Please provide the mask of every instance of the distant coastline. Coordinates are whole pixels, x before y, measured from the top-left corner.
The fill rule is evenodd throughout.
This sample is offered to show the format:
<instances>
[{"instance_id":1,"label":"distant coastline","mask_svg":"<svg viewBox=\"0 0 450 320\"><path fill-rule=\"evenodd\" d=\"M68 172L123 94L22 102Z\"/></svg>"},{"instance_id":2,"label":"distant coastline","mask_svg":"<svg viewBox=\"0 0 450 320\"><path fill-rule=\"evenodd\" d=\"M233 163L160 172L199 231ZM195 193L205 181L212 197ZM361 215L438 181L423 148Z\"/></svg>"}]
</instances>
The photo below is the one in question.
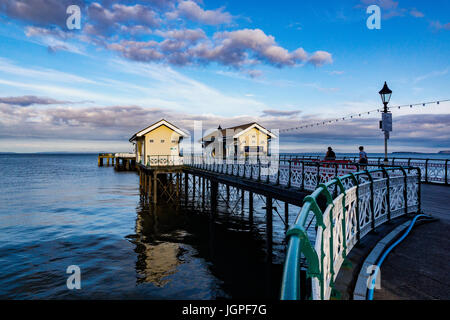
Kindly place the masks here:
<instances>
[{"instance_id":1,"label":"distant coastline","mask_svg":"<svg viewBox=\"0 0 450 320\"><path fill-rule=\"evenodd\" d=\"M427 153L417 152L392 152L392 154L425 154Z\"/></svg>"},{"instance_id":2,"label":"distant coastline","mask_svg":"<svg viewBox=\"0 0 450 320\"><path fill-rule=\"evenodd\" d=\"M445 151L441 151L437 154L450 154L450 150L443 150Z\"/></svg>"}]
</instances>

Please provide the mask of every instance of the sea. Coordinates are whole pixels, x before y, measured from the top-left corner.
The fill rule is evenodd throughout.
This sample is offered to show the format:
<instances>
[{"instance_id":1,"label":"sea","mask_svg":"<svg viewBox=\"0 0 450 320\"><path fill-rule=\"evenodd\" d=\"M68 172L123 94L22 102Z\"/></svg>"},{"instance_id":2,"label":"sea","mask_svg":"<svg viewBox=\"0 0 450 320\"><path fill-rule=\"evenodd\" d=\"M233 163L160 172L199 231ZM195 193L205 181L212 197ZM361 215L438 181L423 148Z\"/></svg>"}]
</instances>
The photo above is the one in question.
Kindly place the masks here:
<instances>
[{"instance_id":1,"label":"sea","mask_svg":"<svg viewBox=\"0 0 450 320\"><path fill-rule=\"evenodd\" d=\"M285 248L284 204L276 202L273 221L274 239L273 258L268 261L265 246L265 206L263 197L255 197L254 223L250 223L245 209L232 211L222 203L219 207L219 215L214 219L204 210L190 206L151 206L141 197L138 175L134 172L117 172L111 167L97 167L97 154L0 154L0 299L205 299L278 299ZM447 159L448 155L401 154L395 157L430 157ZM301 208L290 205L290 223L294 220ZM78 270L79 287L73 287L74 267Z\"/></svg>"}]
</instances>

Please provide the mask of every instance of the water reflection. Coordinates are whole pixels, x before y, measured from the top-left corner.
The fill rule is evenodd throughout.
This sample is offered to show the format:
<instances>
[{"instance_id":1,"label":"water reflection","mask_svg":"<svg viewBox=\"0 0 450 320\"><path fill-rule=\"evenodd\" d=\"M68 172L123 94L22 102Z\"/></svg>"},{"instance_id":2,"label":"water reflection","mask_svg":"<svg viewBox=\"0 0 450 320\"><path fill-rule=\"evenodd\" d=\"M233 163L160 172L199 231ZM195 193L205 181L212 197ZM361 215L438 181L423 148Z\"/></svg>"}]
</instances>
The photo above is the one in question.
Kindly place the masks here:
<instances>
[{"instance_id":1,"label":"water reflection","mask_svg":"<svg viewBox=\"0 0 450 320\"><path fill-rule=\"evenodd\" d=\"M209 271L217 280L217 287L209 289L215 298L278 298L277 284L274 291L272 271L278 267L266 262L266 253L264 249L264 240L258 232L248 223L248 219L241 215L230 215L223 211L216 216L186 208L167 205L148 205L142 202L137 211L136 233L132 242L136 245L135 252L139 255L136 262L137 284L150 283L158 287L168 286L184 264L193 259L204 259ZM199 287L198 290L206 290Z\"/></svg>"},{"instance_id":2,"label":"water reflection","mask_svg":"<svg viewBox=\"0 0 450 320\"><path fill-rule=\"evenodd\" d=\"M183 262L178 259L180 252L180 246L175 243L161 243L156 245L144 244L144 248L140 249L143 257L139 259L137 266L137 270L140 275L142 275L142 278L138 279L138 283L146 282L150 282L154 284L158 287L161 287L167 284L170 280L167 279L168 276L176 272L176 267Z\"/></svg>"},{"instance_id":3,"label":"water reflection","mask_svg":"<svg viewBox=\"0 0 450 320\"><path fill-rule=\"evenodd\" d=\"M170 282L169 276L177 272L177 266L183 263L182 255L185 251L178 242L182 242L187 232L180 229L185 223L184 217L175 208L168 206L161 206L147 205L141 202L141 206L138 209L136 221L136 237L135 241L136 247L135 251L138 255L136 266L136 270L138 277L137 284L148 282L152 283L158 287L162 287Z\"/></svg>"}]
</instances>

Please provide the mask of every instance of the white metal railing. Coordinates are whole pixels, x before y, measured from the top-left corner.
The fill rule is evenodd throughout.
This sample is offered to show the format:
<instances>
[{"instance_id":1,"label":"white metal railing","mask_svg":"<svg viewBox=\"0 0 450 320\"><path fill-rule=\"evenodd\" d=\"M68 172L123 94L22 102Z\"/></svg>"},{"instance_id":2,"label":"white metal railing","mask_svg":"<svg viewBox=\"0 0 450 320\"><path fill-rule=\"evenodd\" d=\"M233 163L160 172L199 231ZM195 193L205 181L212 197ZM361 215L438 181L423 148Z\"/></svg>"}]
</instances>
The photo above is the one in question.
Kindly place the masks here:
<instances>
[{"instance_id":1,"label":"white metal railing","mask_svg":"<svg viewBox=\"0 0 450 320\"><path fill-rule=\"evenodd\" d=\"M391 167L352 173L339 178L335 178L325 184L321 184L311 195L306 197L301 210L294 223L286 233L289 239L283 275L281 298L285 300L295 300L301 297L299 278L300 268L300 257L305 257L308 275L312 278L312 300L329 299L333 295L334 283L340 269L350 251L365 235L380 225L397 217L409 213L417 213L421 211L420 204L420 168L408 167ZM322 211L317 202L318 196L324 196L327 200L327 206ZM312 240L308 228L315 230L315 236ZM315 220L308 220L311 216Z\"/></svg>"},{"instance_id":2,"label":"white metal railing","mask_svg":"<svg viewBox=\"0 0 450 320\"><path fill-rule=\"evenodd\" d=\"M345 162L347 163L322 162L307 160L289 160L273 158L253 158L226 160L210 158L193 155L188 155L184 157L184 165L221 174L226 174L253 180L275 184L282 186L298 188L304 190L313 191L322 183L327 182L335 177L340 176L372 167L380 167L377 165L361 165L357 163Z\"/></svg>"},{"instance_id":3,"label":"white metal railing","mask_svg":"<svg viewBox=\"0 0 450 320\"><path fill-rule=\"evenodd\" d=\"M147 158L146 166L151 167L156 167L175 166L180 166L184 164L183 157L172 155L148 155Z\"/></svg>"},{"instance_id":4,"label":"white metal railing","mask_svg":"<svg viewBox=\"0 0 450 320\"><path fill-rule=\"evenodd\" d=\"M421 169L421 179L423 182L430 183L450 185L450 159L438 159L414 158L395 157L388 159L388 166L400 166L407 167L405 166L417 167ZM287 160L320 161L321 157L317 156L293 155L280 155L280 159ZM384 159L379 157L369 157L368 162L370 164L379 166L383 164ZM343 161L358 162L358 157L343 157L341 158L337 158L336 161Z\"/></svg>"}]
</instances>

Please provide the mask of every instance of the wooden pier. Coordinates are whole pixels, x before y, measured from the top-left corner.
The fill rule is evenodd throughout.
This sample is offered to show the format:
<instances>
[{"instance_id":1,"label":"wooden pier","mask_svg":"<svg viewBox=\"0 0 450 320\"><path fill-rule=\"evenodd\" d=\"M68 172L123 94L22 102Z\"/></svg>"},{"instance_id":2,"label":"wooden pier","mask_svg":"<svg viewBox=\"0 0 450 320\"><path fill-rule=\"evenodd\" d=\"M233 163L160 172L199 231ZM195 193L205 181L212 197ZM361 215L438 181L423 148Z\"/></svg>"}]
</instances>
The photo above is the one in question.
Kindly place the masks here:
<instances>
[{"instance_id":1,"label":"wooden pier","mask_svg":"<svg viewBox=\"0 0 450 320\"><path fill-rule=\"evenodd\" d=\"M115 154L111 153L100 153L98 156L98 166L100 167L104 165L104 160L105 158L107 162L106 165L109 166L110 166L110 159L111 161L111 165L114 166L115 160Z\"/></svg>"},{"instance_id":2,"label":"wooden pier","mask_svg":"<svg viewBox=\"0 0 450 320\"><path fill-rule=\"evenodd\" d=\"M104 166L104 159L106 159L106 166L112 166L118 171L132 171L136 170L136 155L129 153L100 153L98 156L98 166L100 167Z\"/></svg>"}]
</instances>

